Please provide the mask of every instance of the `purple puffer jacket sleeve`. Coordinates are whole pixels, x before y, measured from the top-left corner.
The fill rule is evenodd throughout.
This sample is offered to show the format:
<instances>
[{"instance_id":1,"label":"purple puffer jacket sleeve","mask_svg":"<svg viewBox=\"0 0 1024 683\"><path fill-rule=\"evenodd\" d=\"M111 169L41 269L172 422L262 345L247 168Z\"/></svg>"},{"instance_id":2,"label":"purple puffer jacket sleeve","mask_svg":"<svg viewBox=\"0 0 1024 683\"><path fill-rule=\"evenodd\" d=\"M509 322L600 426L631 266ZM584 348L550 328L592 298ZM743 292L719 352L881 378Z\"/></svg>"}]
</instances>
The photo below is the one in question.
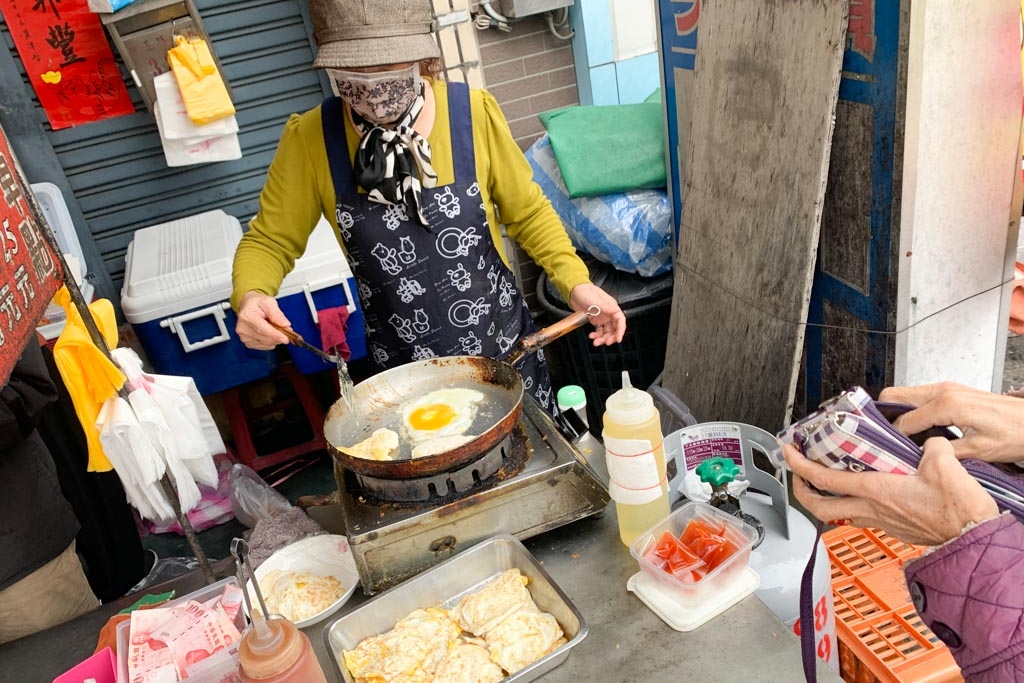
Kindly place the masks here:
<instances>
[{"instance_id":1,"label":"purple puffer jacket sleeve","mask_svg":"<svg viewBox=\"0 0 1024 683\"><path fill-rule=\"evenodd\" d=\"M938 638L947 644L968 683L995 683L1024 680L1024 525L1009 514L1003 514L968 531L958 538L907 565L906 572L908 587L916 609Z\"/></svg>"}]
</instances>

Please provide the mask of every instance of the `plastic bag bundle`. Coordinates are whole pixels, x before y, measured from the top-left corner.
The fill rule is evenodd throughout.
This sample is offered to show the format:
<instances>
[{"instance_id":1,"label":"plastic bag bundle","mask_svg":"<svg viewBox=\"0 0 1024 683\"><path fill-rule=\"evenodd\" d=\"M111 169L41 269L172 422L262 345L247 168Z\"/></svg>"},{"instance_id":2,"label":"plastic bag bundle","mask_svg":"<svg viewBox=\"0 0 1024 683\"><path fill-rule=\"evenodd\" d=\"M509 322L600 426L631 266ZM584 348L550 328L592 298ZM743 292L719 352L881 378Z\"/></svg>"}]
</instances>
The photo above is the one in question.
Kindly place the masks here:
<instances>
[{"instance_id":1,"label":"plastic bag bundle","mask_svg":"<svg viewBox=\"0 0 1024 683\"><path fill-rule=\"evenodd\" d=\"M159 481L166 472L174 484L183 514L191 511L202 500L198 485L216 488L219 476L212 456L225 452L225 447L214 422L191 378L145 374L141 362L133 350L120 348L110 351L114 360L124 373L130 390L127 401L119 397L108 399L95 422L103 449L118 473L130 502L144 518L157 521L174 519L173 510L164 495Z\"/></svg>"},{"instance_id":2,"label":"plastic bag bundle","mask_svg":"<svg viewBox=\"0 0 1024 683\"><path fill-rule=\"evenodd\" d=\"M232 115L236 112L225 84L208 45L203 38L187 38L175 35L175 46L168 51L167 59L176 80L189 117L196 125L204 125Z\"/></svg>"},{"instance_id":3,"label":"plastic bag bundle","mask_svg":"<svg viewBox=\"0 0 1024 683\"><path fill-rule=\"evenodd\" d=\"M654 189L643 189L590 197L570 198L548 136L543 136L527 150L526 157L534 170L534 178L562 220L575 247L620 270L650 277L668 272L672 265L671 207L666 191Z\"/></svg>"}]
</instances>

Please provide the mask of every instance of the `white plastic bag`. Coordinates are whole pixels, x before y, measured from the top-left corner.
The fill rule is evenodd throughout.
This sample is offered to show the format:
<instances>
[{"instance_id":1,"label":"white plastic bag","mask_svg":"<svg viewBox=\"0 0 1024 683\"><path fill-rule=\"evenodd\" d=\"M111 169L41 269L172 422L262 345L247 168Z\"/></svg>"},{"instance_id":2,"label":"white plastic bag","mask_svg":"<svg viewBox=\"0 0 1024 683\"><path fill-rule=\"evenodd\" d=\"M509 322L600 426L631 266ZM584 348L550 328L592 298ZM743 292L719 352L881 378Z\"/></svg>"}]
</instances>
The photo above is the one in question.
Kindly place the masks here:
<instances>
[{"instance_id":1,"label":"white plastic bag","mask_svg":"<svg viewBox=\"0 0 1024 683\"><path fill-rule=\"evenodd\" d=\"M249 528L253 528L261 519L269 519L282 512L288 511L293 508L286 498L272 488L254 471L245 465L234 464L229 475L229 482L231 506L236 518Z\"/></svg>"}]
</instances>

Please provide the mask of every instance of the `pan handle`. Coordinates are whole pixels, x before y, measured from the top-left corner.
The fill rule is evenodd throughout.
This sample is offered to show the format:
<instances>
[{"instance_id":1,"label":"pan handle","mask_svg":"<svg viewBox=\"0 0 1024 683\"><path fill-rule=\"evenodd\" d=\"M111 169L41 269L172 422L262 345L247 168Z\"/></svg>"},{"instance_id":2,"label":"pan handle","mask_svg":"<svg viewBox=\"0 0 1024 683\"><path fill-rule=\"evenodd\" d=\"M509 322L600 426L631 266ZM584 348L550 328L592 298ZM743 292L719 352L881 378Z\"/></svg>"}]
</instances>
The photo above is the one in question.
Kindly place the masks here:
<instances>
[{"instance_id":1,"label":"pan handle","mask_svg":"<svg viewBox=\"0 0 1024 683\"><path fill-rule=\"evenodd\" d=\"M532 353L585 324L590 318L601 314L601 309L597 306L591 306L585 311L576 312L556 322L533 333L520 338L517 348L504 360L508 363L514 365L521 361L526 355Z\"/></svg>"}]
</instances>

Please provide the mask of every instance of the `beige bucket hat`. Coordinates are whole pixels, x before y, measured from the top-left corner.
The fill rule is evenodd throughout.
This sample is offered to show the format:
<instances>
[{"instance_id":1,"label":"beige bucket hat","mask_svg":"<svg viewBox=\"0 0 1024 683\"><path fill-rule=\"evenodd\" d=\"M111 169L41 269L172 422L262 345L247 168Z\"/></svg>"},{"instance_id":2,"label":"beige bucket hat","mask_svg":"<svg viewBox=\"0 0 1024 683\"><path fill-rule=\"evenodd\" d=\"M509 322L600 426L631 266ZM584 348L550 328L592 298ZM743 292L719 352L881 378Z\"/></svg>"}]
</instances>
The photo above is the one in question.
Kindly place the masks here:
<instances>
[{"instance_id":1,"label":"beige bucket hat","mask_svg":"<svg viewBox=\"0 0 1024 683\"><path fill-rule=\"evenodd\" d=\"M440 51L433 32L433 23L430 0L309 0L315 38L318 48L313 68L340 68L374 66L416 61L439 57Z\"/></svg>"}]
</instances>

